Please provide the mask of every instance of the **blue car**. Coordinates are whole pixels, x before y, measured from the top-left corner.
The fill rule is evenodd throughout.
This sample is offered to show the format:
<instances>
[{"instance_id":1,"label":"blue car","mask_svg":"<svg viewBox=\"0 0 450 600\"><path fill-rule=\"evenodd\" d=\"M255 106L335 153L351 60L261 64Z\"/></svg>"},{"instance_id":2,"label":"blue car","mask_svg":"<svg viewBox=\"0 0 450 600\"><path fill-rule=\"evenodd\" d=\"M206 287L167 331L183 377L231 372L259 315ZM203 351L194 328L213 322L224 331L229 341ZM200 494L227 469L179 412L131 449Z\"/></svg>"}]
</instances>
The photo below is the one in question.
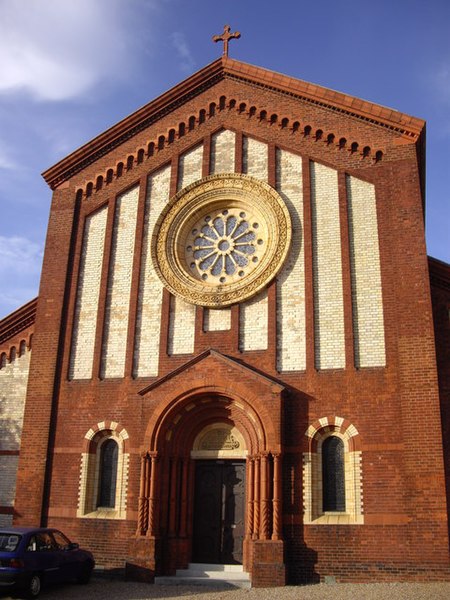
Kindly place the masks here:
<instances>
[{"instance_id":1,"label":"blue car","mask_svg":"<svg viewBox=\"0 0 450 600\"><path fill-rule=\"evenodd\" d=\"M75 580L81 583L88 583L95 564L93 556L90 552L79 548L78 544L71 542L66 536L56 529L11 527L0 529L0 591L10 588L17 587L30 598L36 598L40 593L42 584Z\"/></svg>"}]
</instances>

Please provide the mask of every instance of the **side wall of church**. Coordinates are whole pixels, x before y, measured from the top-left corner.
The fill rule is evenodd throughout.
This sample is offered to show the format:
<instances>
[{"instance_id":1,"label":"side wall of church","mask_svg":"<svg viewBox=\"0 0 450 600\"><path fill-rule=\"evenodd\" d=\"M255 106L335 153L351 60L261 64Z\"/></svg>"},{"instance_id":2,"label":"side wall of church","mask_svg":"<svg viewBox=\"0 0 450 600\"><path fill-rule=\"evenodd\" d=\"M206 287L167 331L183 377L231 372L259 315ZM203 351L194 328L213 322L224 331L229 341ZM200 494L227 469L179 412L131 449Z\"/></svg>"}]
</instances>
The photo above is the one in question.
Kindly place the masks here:
<instances>
[{"instance_id":1,"label":"side wall of church","mask_svg":"<svg viewBox=\"0 0 450 600\"><path fill-rule=\"evenodd\" d=\"M0 526L11 525L13 520L17 470L21 443L21 437L31 354L30 339L30 331L24 331L0 344L0 485Z\"/></svg>"},{"instance_id":2,"label":"side wall of church","mask_svg":"<svg viewBox=\"0 0 450 600\"><path fill-rule=\"evenodd\" d=\"M441 415L442 420L444 461L446 477L447 507L448 521L450 530L450 266L433 259L429 259L434 326L434 330L436 345L436 355L438 374Z\"/></svg>"}]
</instances>

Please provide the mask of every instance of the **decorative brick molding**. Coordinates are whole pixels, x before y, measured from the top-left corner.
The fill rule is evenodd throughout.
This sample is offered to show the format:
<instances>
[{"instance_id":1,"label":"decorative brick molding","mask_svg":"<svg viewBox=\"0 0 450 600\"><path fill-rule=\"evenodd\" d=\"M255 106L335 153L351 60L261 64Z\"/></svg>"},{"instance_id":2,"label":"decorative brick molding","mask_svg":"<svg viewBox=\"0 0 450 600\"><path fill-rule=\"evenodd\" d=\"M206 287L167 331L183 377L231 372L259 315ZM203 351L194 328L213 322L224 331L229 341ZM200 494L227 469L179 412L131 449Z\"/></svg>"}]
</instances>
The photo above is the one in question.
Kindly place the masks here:
<instances>
[{"instance_id":1,"label":"decorative brick molding","mask_svg":"<svg viewBox=\"0 0 450 600\"><path fill-rule=\"evenodd\" d=\"M309 451L303 454L303 484L304 524L325 525L339 525L364 524L363 508L361 451L358 431L348 420L335 416L318 419L310 426L305 434L308 439ZM323 487L322 478L322 446L324 441L331 436L339 437L344 445L345 506L345 512L324 512L322 502Z\"/></svg>"},{"instance_id":2,"label":"decorative brick molding","mask_svg":"<svg viewBox=\"0 0 450 600\"><path fill-rule=\"evenodd\" d=\"M84 446L81 456L80 479L79 483L77 516L82 518L101 519L126 519L126 512L129 460L129 455L127 448L129 436L127 432L119 423L112 421L105 421L99 423L90 429L85 435ZM100 457L102 444L110 439L116 440L118 447L117 478L116 489L116 498L114 508L97 507L97 500L99 485Z\"/></svg>"},{"instance_id":3,"label":"decorative brick molding","mask_svg":"<svg viewBox=\"0 0 450 600\"><path fill-rule=\"evenodd\" d=\"M287 136L300 136L314 144L321 143L334 148L341 152L347 152L357 161L366 160L376 164L381 161L386 151L381 149L374 149L370 146L360 141L350 141L344 132L325 132L317 125L311 122L299 122L298 117L286 116L281 116L265 108L257 107L251 104L248 100L242 101L221 96L216 102L212 102L207 106L199 110L198 114L188 117L163 133L158 134L144 146L113 164L105 171L98 174L95 180L87 182L78 192L82 197L89 199L93 194L120 177L124 174L171 145L177 140L187 136L208 120L212 119L225 110L232 111L246 119L254 119L258 121L260 127L276 127L285 132Z\"/></svg>"}]
</instances>

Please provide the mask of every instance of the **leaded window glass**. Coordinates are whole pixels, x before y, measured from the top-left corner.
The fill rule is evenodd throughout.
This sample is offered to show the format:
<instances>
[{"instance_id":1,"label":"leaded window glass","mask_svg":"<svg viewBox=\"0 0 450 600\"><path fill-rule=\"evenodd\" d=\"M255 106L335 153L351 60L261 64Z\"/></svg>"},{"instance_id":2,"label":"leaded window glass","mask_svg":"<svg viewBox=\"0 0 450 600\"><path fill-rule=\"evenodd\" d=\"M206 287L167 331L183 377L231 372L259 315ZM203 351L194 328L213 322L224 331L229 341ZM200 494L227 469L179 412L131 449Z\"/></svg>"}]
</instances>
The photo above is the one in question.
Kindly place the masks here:
<instances>
[{"instance_id":1,"label":"leaded window glass","mask_svg":"<svg viewBox=\"0 0 450 600\"><path fill-rule=\"evenodd\" d=\"M110 439L101 445L100 462L99 487L98 501L97 506L99 507L114 508L115 506L117 475L118 453L118 445L114 440Z\"/></svg>"},{"instance_id":2,"label":"leaded window glass","mask_svg":"<svg viewBox=\"0 0 450 600\"><path fill-rule=\"evenodd\" d=\"M335 436L331 436L324 441L322 447L322 470L323 492L323 511L345 512L345 479L344 456L344 445L342 440Z\"/></svg>"}]
</instances>

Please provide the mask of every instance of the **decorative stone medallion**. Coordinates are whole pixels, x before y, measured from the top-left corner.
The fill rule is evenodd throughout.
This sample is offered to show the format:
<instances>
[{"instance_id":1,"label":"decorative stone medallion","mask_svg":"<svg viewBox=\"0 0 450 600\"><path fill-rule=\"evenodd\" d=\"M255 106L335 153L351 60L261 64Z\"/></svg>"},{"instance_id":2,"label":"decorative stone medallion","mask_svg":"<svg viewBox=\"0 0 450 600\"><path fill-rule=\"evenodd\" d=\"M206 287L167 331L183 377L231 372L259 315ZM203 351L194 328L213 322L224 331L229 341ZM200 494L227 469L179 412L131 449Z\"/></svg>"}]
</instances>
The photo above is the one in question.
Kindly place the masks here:
<instances>
[{"instance_id":1,"label":"decorative stone medallion","mask_svg":"<svg viewBox=\"0 0 450 600\"><path fill-rule=\"evenodd\" d=\"M156 272L169 291L191 303L218 308L242 301L254 295L270 282L280 269L288 253L291 237L291 225L289 213L279 194L270 186L249 176L240 174L221 174L206 177L193 183L176 194L162 212L155 226L152 241L152 258Z\"/></svg>"}]
</instances>

